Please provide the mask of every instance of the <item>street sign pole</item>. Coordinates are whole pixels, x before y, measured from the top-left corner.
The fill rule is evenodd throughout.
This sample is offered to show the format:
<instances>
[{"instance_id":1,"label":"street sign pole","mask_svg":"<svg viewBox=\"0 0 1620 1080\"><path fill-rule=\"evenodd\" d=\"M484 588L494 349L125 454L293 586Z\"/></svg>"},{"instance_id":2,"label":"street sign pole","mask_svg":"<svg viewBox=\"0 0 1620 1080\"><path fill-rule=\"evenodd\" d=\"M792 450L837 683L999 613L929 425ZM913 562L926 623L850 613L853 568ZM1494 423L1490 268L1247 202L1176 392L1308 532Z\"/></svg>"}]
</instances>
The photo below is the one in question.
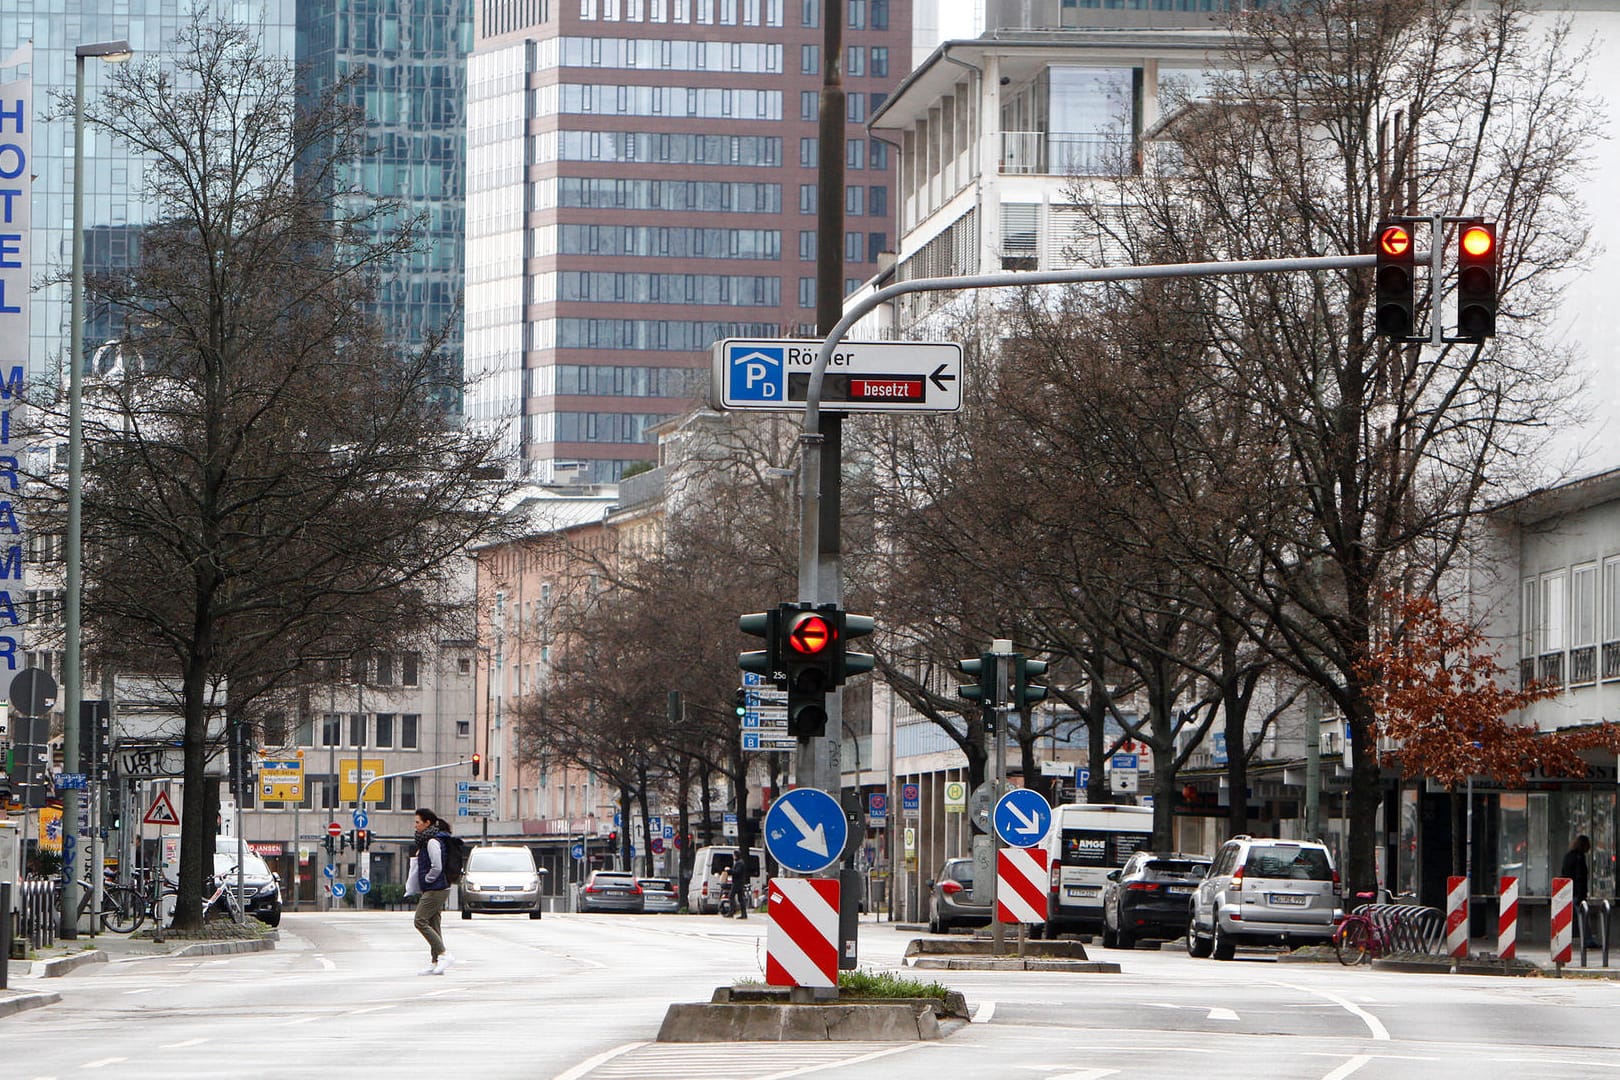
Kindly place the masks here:
<instances>
[{"instance_id":1,"label":"street sign pole","mask_svg":"<svg viewBox=\"0 0 1620 1080\"><path fill-rule=\"evenodd\" d=\"M995 661L995 698L986 712L993 717L994 730L991 742L993 790L997 798L1007 787L1006 764L1007 703L1010 698L1012 643L1009 639L994 639L990 649ZM1005 927L999 920L993 918L991 922L993 955L1002 955L1004 950ZM998 898L999 876L992 875L990 889L991 911L994 912ZM997 829L991 828L992 844L997 851L1006 844ZM980 883L975 882L976 891Z\"/></svg>"}]
</instances>

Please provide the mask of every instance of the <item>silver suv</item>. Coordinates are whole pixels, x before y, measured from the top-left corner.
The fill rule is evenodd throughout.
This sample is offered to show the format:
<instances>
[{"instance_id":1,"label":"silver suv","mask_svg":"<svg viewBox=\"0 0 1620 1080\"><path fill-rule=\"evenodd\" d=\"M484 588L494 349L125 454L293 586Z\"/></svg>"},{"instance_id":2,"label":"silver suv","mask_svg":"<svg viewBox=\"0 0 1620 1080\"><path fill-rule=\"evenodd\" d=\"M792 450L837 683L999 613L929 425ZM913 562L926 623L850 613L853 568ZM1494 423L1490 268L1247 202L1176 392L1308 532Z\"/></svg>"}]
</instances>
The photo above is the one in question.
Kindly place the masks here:
<instances>
[{"instance_id":1,"label":"silver suv","mask_svg":"<svg viewBox=\"0 0 1620 1080\"><path fill-rule=\"evenodd\" d=\"M1191 956L1231 960L1238 945L1277 944L1289 946L1328 942L1342 913L1341 886L1327 849L1321 843L1238 836L1226 842L1217 854L1206 878L1200 884L1191 902L1186 947Z\"/></svg>"}]
</instances>

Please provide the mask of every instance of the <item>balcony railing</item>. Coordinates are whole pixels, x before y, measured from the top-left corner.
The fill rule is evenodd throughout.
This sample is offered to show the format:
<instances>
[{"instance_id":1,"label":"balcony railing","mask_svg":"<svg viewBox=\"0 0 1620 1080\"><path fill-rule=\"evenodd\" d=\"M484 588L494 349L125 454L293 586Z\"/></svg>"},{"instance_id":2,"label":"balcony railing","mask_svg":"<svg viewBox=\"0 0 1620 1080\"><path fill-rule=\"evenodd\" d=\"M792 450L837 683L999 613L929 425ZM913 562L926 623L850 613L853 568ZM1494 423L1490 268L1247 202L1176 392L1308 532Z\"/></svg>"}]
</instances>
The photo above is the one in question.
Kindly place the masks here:
<instances>
[{"instance_id":1,"label":"balcony railing","mask_svg":"<svg viewBox=\"0 0 1620 1080\"><path fill-rule=\"evenodd\" d=\"M1520 690L1527 689L1535 680L1535 673L1536 663L1534 658L1522 658L1519 662L1519 686Z\"/></svg>"},{"instance_id":2,"label":"balcony railing","mask_svg":"<svg viewBox=\"0 0 1620 1080\"><path fill-rule=\"evenodd\" d=\"M1564 685L1564 656L1562 652L1543 654L1538 657L1539 680L1547 684L1560 687Z\"/></svg>"},{"instance_id":3,"label":"balcony railing","mask_svg":"<svg viewBox=\"0 0 1620 1080\"><path fill-rule=\"evenodd\" d=\"M1597 650L1595 644L1571 649L1570 654L1570 684L1588 684L1596 681Z\"/></svg>"},{"instance_id":4,"label":"balcony railing","mask_svg":"<svg viewBox=\"0 0 1620 1080\"><path fill-rule=\"evenodd\" d=\"M1130 149L1130 141L1122 136L1094 133L1019 131L1003 131L1001 173L1008 174L1102 176L1116 173L1122 156Z\"/></svg>"},{"instance_id":5,"label":"balcony railing","mask_svg":"<svg viewBox=\"0 0 1620 1080\"><path fill-rule=\"evenodd\" d=\"M1602 678L1607 679L1620 678L1620 642L1608 642L1602 646Z\"/></svg>"}]
</instances>

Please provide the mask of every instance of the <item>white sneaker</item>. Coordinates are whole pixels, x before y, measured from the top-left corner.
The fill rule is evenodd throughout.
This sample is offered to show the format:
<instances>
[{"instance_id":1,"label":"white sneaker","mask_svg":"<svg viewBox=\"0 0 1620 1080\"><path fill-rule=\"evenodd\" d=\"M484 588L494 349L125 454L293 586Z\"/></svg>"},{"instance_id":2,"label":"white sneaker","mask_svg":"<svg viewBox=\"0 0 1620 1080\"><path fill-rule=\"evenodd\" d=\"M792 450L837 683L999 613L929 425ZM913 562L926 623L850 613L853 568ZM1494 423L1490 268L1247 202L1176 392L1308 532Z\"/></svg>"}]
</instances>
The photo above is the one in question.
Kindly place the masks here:
<instances>
[{"instance_id":1,"label":"white sneaker","mask_svg":"<svg viewBox=\"0 0 1620 1080\"><path fill-rule=\"evenodd\" d=\"M430 975L441 974L436 964L431 964L417 971L418 976L426 976Z\"/></svg>"},{"instance_id":2,"label":"white sneaker","mask_svg":"<svg viewBox=\"0 0 1620 1080\"><path fill-rule=\"evenodd\" d=\"M432 973L441 975L456 962L454 957L447 952L442 954L436 963L432 966Z\"/></svg>"}]
</instances>

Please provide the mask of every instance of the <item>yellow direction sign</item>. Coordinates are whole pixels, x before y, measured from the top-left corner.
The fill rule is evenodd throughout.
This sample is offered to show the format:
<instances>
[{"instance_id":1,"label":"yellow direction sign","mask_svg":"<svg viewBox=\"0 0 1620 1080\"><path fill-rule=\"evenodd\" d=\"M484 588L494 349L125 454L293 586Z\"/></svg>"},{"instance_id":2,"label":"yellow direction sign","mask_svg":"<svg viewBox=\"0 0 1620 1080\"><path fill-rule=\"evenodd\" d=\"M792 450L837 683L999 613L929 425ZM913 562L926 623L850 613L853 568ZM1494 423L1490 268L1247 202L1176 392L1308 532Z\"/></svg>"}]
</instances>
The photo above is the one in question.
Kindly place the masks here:
<instances>
[{"instance_id":1,"label":"yellow direction sign","mask_svg":"<svg viewBox=\"0 0 1620 1080\"><path fill-rule=\"evenodd\" d=\"M340 801L348 804L356 800L360 783L367 783L364 802L380 802L383 797L385 785L381 783L372 784L368 782L384 773L384 759L362 759L359 766L360 770L357 778L357 764L355 759L340 759L339 766L340 773L339 794Z\"/></svg>"},{"instance_id":2,"label":"yellow direction sign","mask_svg":"<svg viewBox=\"0 0 1620 1080\"><path fill-rule=\"evenodd\" d=\"M259 790L261 802L297 802L302 800L304 789L304 764L301 758L272 760L267 758L259 762Z\"/></svg>"}]
</instances>

